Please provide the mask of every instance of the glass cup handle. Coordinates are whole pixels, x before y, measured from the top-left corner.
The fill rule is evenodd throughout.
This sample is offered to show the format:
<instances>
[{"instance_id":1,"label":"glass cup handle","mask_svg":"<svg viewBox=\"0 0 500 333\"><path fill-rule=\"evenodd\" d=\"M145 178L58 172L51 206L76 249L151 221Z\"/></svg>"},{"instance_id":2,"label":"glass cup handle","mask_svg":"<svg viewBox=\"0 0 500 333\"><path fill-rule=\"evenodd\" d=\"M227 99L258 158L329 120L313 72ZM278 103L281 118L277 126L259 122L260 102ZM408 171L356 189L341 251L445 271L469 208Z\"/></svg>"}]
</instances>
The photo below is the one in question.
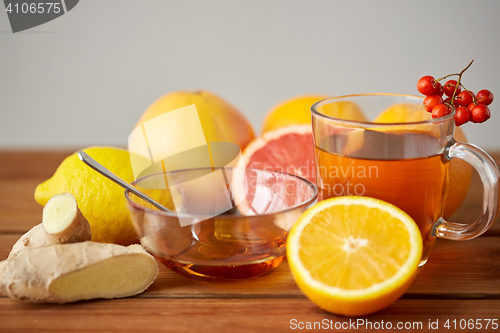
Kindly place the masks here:
<instances>
[{"instance_id":1,"label":"glass cup handle","mask_svg":"<svg viewBox=\"0 0 500 333\"><path fill-rule=\"evenodd\" d=\"M444 153L444 157L449 160L453 158L458 158L464 160L475 168L479 175L483 184L483 200L481 216L472 224L465 224L445 221L443 218L439 218L432 228L432 236L437 237L454 240L468 240L479 236L485 232L494 222L499 212L499 182L500 172L495 162L488 154L478 147L474 145L466 143L452 141L445 149Z\"/></svg>"}]
</instances>

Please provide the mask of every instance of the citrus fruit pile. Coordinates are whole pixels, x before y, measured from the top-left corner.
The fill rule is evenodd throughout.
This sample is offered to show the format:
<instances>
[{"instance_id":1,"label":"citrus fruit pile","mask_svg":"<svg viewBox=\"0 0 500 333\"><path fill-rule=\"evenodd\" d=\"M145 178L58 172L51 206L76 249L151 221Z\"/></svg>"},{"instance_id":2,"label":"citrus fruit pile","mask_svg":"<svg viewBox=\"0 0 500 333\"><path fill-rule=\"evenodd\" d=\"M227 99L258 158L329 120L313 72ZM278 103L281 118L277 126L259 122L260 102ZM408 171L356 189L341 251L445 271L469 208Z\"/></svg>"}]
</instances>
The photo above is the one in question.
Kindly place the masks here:
<instances>
[{"instance_id":1,"label":"citrus fruit pile","mask_svg":"<svg viewBox=\"0 0 500 333\"><path fill-rule=\"evenodd\" d=\"M287 255L291 271L297 284L304 294L321 308L332 313L350 316L366 315L386 307L400 297L411 284L416 275L422 252L422 238L418 227L411 217L395 206L380 200L366 197L344 196L322 201L306 211L292 228L287 241Z\"/></svg>"},{"instance_id":2,"label":"citrus fruit pile","mask_svg":"<svg viewBox=\"0 0 500 333\"><path fill-rule=\"evenodd\" d=\"M314 302L327 311L350 316L369 314L384 308L402 295L414 280L422 253L422 238L418 227L411 217L397 207L379 200L365 197L350 196L325 200L310 208L293 227L288 238L287 253L292 273L300 289ZM261 136L256 139L251 125L237 109L219 97L207 91L180 91L168 94L155 101L138 120L137 126L164 113L195 104L204 134L207 142L231 142L240 146L247 167L281 171L298 175L315 182L315 160L310 111L311 105L328 97L319 95L305 95L284 101L270 111L263 122ZM127 245L137 241L126 206L123 189L81 163L75 153L64 160L52 177L38 186L34 198L43 206L54 195L65 192L73 194L83 214L92 227L93 241ZM129 182L134 180L128 151L111 147L92 147L84 150L112 172ZM450 169L450 193L444 217L450 216L466 196L472 168L461 161L452 161ZM376 122L404 122L430 119L430 113L413 110L411 106L402 104L389 108L380 114ZM367 121L362 112L355 104L348 102L335 102L325 111L328 116L355 121ZM461 141L467 140L459 128L455 137ZM178 125L178 131L185 130Z\"/></svg>"}]
</instances>

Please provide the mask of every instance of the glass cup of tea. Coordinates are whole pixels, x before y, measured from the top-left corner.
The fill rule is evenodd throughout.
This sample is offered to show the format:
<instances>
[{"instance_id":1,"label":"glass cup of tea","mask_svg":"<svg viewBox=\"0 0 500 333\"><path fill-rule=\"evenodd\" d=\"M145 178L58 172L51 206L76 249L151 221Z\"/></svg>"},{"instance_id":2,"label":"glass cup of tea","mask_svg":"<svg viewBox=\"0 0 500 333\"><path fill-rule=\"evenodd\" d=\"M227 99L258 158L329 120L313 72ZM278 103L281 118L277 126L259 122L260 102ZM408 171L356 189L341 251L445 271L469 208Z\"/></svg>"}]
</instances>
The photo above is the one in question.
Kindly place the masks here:
<instances>
[{"instance_id":1,"label":"glass cup of tea","mask_svg":"<svg viewBox=\"0 0 500 333\"><path fill-rule=\"evenodd\" d=\"M162 212L127 190L125 194L133 225L143 247L173 271L188 277L198 279L243 279L262 275L280 265L286 255L286 240L290 229L304 211L317 201L318 191L316 185L302 178L284 173L265 170L226 167L216 169L204 168L170 171L148 175L137 180L132 184L150 197L176 213Z\"/></svg>"},{"instance_id":2,"label":"glass cup of tea","mask_svg":"<svg viewBox=\"0 0 500 333\"><path fill-rule=\"evenodd\" d=\"M442 118L434 119L424 110L421 97L395 94L359 94L326 99L314 104L311 109L317 171L317 183L320 200L346 195L356 195L374 197L391 203L408 213L418 223L423 239L423 251L420 267L425 264L437 237L454 240L468 240L483 234L493 223L498 214L498 191L499 169L490 156L474 145L457 141L453 138L455 129L454 112ZM482 213L472 225L446 221L443 216L448 190L448 172L451 159L461 159L476 169L484 185ZM351 121L338 118L361 113L367 118L363 121Z\"/></svg>"}]
</instances>

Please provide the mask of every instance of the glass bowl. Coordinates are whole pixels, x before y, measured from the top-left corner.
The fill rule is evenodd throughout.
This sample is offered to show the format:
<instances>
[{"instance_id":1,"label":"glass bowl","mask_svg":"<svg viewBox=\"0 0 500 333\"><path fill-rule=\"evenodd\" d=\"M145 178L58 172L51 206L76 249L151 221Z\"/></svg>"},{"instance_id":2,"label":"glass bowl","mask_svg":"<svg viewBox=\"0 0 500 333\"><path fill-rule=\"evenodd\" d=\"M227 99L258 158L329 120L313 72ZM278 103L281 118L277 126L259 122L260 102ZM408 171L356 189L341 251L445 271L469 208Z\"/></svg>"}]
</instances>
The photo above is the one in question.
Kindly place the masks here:
<instances>
[{"instance_id":1,"label":"glass bowl","mask_svg":"<svg viewBox=\"0 0 500 333\"><path fill-rule=\"evenodd\" d=\"M286 255L286 242L288 231L306 209L317 201L318 191L314 184L300 177L284 173L265 170L232 168L213 169L208 168L164 172L146 176L137 180L133 185L177 214L161 211L128 191L125 194L133 225L143 247L173 271L190 278L207 279L243 279L261 275L280 265Z\"/></svg>"}]
</instances>

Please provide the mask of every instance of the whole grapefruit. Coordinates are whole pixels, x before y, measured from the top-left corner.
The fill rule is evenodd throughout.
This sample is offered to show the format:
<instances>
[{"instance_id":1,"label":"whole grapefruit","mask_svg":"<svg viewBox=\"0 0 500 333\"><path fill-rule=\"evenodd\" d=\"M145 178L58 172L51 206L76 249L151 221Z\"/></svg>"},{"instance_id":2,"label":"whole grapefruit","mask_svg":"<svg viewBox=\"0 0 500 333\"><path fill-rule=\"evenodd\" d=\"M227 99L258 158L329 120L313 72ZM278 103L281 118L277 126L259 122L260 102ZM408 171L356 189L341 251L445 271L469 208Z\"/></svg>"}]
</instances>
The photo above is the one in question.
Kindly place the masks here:
<instances>
[{"instance_id":1,"label":"whole grapefruit","mask_svg":"<svg viewBox=\"0 0 500 333\"><path fill-rule=\"evenodd\" d=\"M208 91L201 90L197 91L177 91L169 93L161 97L148 107L139 120L136 127L153 118L170 111L194 104L196 107L206 141L209 142L231 142L236 144L243 150L251 140L255 138L254 130L251 125L243 115L232 105L218 96ZM179 131L186 130L179 126Z\"/></svg>"}]
</instances>

